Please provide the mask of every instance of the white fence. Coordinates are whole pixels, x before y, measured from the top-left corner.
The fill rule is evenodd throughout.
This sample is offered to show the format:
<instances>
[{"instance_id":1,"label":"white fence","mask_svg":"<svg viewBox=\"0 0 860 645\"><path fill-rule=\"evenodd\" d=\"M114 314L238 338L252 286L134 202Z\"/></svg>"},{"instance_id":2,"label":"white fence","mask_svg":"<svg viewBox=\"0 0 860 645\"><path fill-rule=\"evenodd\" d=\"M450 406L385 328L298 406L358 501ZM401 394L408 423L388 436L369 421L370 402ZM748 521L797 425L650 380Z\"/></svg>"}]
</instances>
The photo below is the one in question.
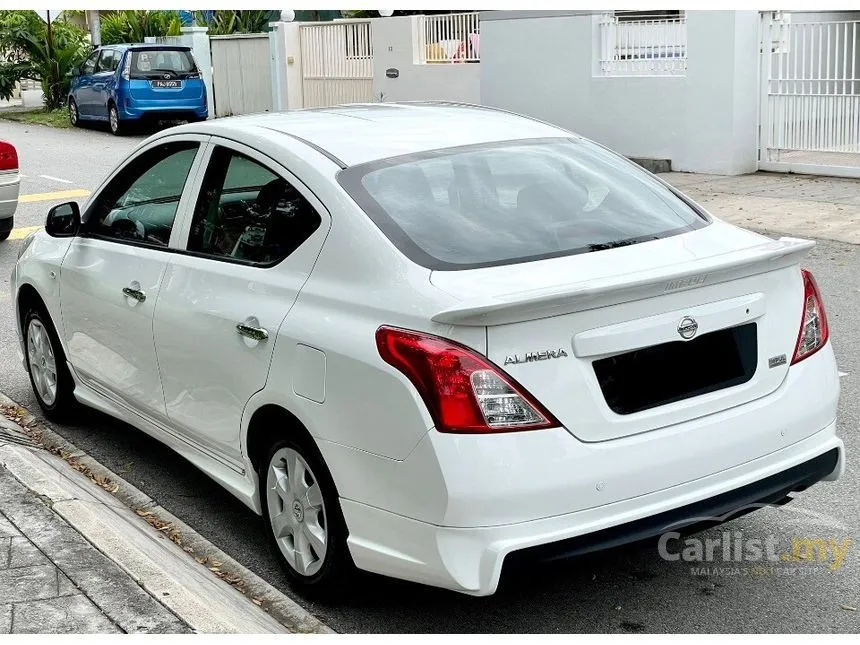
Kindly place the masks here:
<instances>
[{"instance_id":1,"label":"white fence","mask_svg":"<svg viewBox=\"0 0 860 645\"><path fill-rule=\"evenodd\" d=\"M272 88L269 35L264 33L226 36L212 36L211 47L215 112L216 117L271 111L272 107Z\"/></svg>"},{"instance_id":2,"label":"white fence","mask_svg":"<svg viewBox=\"0 0 860 645\"><path fill-rule=\"evenodd\" d=\"M771 43L770 52L763 51L763 66L762 129L762 161L764 165L775 164L772 170L803 170L792 166L799 164L855 167L855 171L847 173L860 177L860 72L859 21L842 21L791 23L789 14L767 14L763 18L763 43Z\"/></svg>"},{"instance_id":3,"label":"white fence","mask_svg":"<svg viewBox=\"0 0 860 645\"><path fill-rule=\"evenodd\" d=\"M373 55L371 22L367 20L351 20L325 23L303 24L299 25L301 57L303 107L318 107L344 103L368 102L372 100L373 70Z\"/></svg>"},{"instance_id":4,"label":"white fence","mask_svg":"<svg viewBox=\"0 0 860 645\"><path fill-rule=\"evenodd\" d=\"M479 12L419 16L419 63L463 63L480 61Z\"/></svg>"},{"instance_id":5,"label":"white fence","mask_svg":"<svg viewBox=\"0 0 860 645\"><path fill-rule=\"evenodd\" d=\"M682 12L677 16L638 19L612 13L602 14L599 26L600 54L599 73L606 76L624 76L635 75L674 76L687 74L687 27L686 14Z\"/></svg>"}]
</instances>

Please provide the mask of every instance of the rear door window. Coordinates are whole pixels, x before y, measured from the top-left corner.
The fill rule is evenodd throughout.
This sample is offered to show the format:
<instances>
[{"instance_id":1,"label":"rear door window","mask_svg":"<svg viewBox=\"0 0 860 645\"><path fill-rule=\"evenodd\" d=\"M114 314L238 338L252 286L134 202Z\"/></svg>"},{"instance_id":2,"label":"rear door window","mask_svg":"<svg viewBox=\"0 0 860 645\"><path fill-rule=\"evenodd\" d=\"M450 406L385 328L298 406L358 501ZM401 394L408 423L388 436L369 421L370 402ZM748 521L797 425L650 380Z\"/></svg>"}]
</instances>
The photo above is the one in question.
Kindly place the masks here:
<instances>
[{"instance_id":1,"label":"rear door window","mask_svg":"<svg viewBox=\"0 0 860 645\"><path fill-rule=\"evenodd\" d=\"M118 53L114 50L103 50L98 62L96 69L96 73L112 72L117 69L118 61Z\"/></svg>"},{"instance_id":2,"label":"rear door window","mask_svg":"<svg viewBox=\"0 0 860 645\"><path fill-rule=\"evenodd\" d=\"M428 152L351 167L338 174L339 182L397 247L412 260L431 269L462 269L515 263L607 249L679 234L707 225L707 219L649 173L594 143L577 139L542 139L487 144Z\"/></svg>"},{"instance_id":3,"label":"rear door window","mask_svg":"<svg viewBox=\"0 0 860 645\"><path fill-rule=\"evenodd\" d=\"M130 77L144 79L184 78L198 73L195 63L190 51L179 49L148 49L144 50L134 50L131 55Z\"/></svg>"},{"instance_id":4,"label":"rear door window","mask_svg":"<svg viewBox=\"0 0 860 645\"><path fill-rule=\"evenodd\" d=\"M204 178L194 213L187 248L190 252L219 259L261 266L273 266L289 256L317 230L321 223L320 215L292 184L268 168L236 151L220 146L214 150Z\"/></svg>"}]
</instances>

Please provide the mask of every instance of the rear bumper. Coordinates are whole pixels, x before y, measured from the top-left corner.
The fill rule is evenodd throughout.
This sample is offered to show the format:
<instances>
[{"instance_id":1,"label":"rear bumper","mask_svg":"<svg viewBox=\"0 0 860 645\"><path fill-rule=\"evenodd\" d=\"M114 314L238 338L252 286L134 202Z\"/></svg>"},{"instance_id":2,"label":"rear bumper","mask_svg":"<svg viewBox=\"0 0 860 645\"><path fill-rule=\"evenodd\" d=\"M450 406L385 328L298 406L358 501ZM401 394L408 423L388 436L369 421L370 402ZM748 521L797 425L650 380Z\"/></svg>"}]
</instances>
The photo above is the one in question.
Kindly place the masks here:
<instances>
[{"instance_id":1,"label":"rear bumper","mask_svg":"<svg viewBox=\"0 0 860 645\"><path fill-rule=\"evenodd\" d=\"M436 526L347 500L341 502L350 535L348 542L355 564L361 569L479 596L494 594L498 585L506 557L546 559L570 556L619 545L659 534L704 517L717 517L756 502L769 503L780 500L793 490L801 490L822 479L831 480L838 478L844 470L844 443L835 436L835 422L822 431L789 448L706 478L640 497L564 515L514 524L488 527L460 528Z\"/></svg>"},{"instance_id":2,"label":"rear bumper","mask_svg":"<svg viewBox=\"0 0 860 645\"><path fill-rule=\"evenodd\" d=\"M0 171L0 233L10 229L3 229L3 226L7 224L6 220L8 217L8 224L11 228L11 218L17 210L20 182L20 177L18 171Z\"/></svg>"},{"instance_id":3,"label":"rear bumper","mask_svg":"<svg viewBox=\"0 0 860 645\"><path fill-rule=\"evenodd\" d=\"M495 592L504 558L513 552L568 540L652 517L650 524L662 522L656 516L761 483L724 499L742 506L750 495L766 502L821 479L836 480L844 470L843 442L835 436L839 382L831 344L790 369L783 385L769 396L680 424L606 442L582 443L564 428L487 436L447 435L431 430L404 461L387 460L322 442L320 447L343 497L342 505L349 530L349 546L357 567L480 596ZM807 473L795 481L789 473L772 492L764 481L835 450L835 464L827 473L814 464L800 469ZM590 540L608 547L615 540L638 539L643 529L629 525L611 539L591 536ZM568 544L557 548L575 553L577 548Z\"/></svg>"},{"instance_id":4,"label":"rear bumper","mask_svg":"<svg viewBox=\"0 0 860 645\"><path fill-rule=\"evenodd\" d=\"M208 118L208 108L204 100L175 99L141 100L126 98L120 102L119 111L121 120L135 120L147 118L176 119L196 118L201 120Z\"/></svg>"}]
</instances>

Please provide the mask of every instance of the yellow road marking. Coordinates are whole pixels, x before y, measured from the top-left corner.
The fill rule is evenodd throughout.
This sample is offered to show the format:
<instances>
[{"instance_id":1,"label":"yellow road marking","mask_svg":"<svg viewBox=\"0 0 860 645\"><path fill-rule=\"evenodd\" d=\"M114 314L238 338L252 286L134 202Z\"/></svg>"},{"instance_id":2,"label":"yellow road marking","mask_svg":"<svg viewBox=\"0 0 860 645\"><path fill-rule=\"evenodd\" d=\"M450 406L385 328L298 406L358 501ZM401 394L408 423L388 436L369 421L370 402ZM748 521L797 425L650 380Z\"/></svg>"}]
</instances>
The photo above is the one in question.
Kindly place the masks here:
<instances>
[{"instance_id":1,"label":"yellow road marking","mask_svg":"<svg viewBox=\"0 0 860 645\"><path fill-rule=\"evenodd\" d=\"M33 226L31 227L25 227L13 229L8 239L13 240L17 240L22 239L34 231L39 230L43 228L42 226Z\"/></svg>"},{"instance_id":2,"label":"yellow road marking","mask_svg":"<svg viewBox=\"0 0 860 645\"><path fill-rule=\"evenodd\" d=\"M18 203L24 203L46 201L57 201L70 198L85 197L90 195L90 191L82 189L71 189L73 190L58 191L54 192L24 195L20 195L18 199Z\"/></svg>"}]
</instances>

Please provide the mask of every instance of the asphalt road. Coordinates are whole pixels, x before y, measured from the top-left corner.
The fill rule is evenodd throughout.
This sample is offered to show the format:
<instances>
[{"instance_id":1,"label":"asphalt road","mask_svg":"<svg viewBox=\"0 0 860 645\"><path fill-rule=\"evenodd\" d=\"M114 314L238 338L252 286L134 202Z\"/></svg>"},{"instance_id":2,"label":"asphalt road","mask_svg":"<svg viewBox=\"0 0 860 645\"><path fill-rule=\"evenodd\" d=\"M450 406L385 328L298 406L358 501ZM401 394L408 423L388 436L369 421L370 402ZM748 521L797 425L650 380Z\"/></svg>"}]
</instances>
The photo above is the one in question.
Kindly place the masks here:
<instances>
[{"instance_id":1,"label":"asphalt road","mask_svg":"<svg viewBox=\"0 0 860 645\"><path fill-rule=\"evenodd\" d=\"M743 531L743 536L764 539L769 535L851 540L843 566L830 572L823 563L805 562L772 573L744 574L732 564L710 563L727 569L694 576L688 563L661 560L654 544L637 545L563 563L506 572L496 596L479 599L375 576L363 576L357 593L344 606L334 607L297 600L339 632L858 632L860 626L860 600L860 476L857 471L860 368L860 246L821 241L808 260L825 297L834 345L843 376L839 426L849 454L847 475L838 483L822 483L799 495L785 510L763 510L730 523L721 530ZM77 425L55 427L58 432L133 483L271 584L292 595L276 562L264 545L262 521L186 462L139 431L91 411ZM41 194L59 190L92 189L138 140L118 139L99 131L64 131L0 122L0 138L12 141L19 149L24 175L21 194ZM0 390L38 414L26 373L15 358L8 278L21 241L0 242ZM40 225L52 199L20 204L18 226ZM41 175L73 182L56 182ZM803 512L818 514L811 521ZM717 529L706 536L720 536Z\"/></svg>"}]
</instances>

